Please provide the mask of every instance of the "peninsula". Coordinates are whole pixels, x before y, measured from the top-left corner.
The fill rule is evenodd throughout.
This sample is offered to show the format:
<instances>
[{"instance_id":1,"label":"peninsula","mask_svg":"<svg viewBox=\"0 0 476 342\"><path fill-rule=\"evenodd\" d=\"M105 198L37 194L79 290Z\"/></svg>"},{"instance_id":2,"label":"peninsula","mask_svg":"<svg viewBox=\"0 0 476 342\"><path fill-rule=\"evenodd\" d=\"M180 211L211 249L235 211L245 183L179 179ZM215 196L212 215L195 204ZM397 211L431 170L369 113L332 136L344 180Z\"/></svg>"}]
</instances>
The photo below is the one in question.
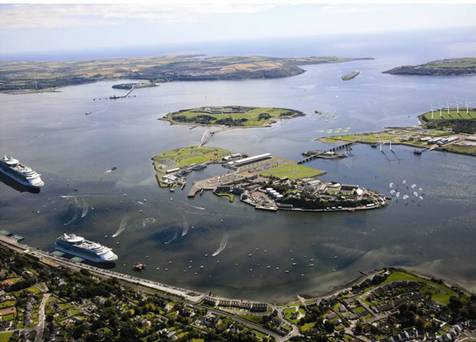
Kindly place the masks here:
<instances>
[{"instance_id":1,"label":"peninsula","mask_svg":"<svg viewBox=\"0 0 476 342\"><path fill-rule=\"evenodd\" d=\"M281 119L288 119L306 115L304 113L296 110L283 108L265 107L226 106L217 106L211 107L209 106L182 110L175 112L166 114L162 119L168 121L173 124L187 124L213 126L220 125L231 127L266 127L271 125Z\"/></svg>"},{"instance_id":2,"label":"peninsula","mask_svg":"<svg viewBox=\"0 0 476 342\"><path fill-rule=\"evenodd\" d=\"M467 58L458 58L438 60L432 61L424 64L416 65L406 65L393 68L383 72L386 73L396 75L413 75L436 76L468 75L472 74L476 74L476 57L469 57Z\"/></svg>"},{"instance_id":3,"label":"peninsula","mask_svg":"<svg viewBox=\"0 0 476 342\"><path fill-rule=\"evenodd\" d=\"M306 71L298 66L311 64L338 63L359 60L367 60L371 58L312 57L292 58L283 58L256 56L223 56L209 57L201 55L165 55L167 56L149 57L115 58L81 61L41 61L4 62L0 63L0 92L17 93L32 91L46 91L65 86L89 83L106 80L118 80L129 79L150 81L154 83L176 81L223 80L261 79L295 76Z\"/></svg>"},{"instance_id":4,"label":"peninsula","mask_svg":"<svg viewBox=\"0 0 476 342\"><path fill-rule=\"evenodd\" d=\"M398 144L410 146L418 148L415 152L420 155L422 151L431 150L436 150L469 155L476 156L476 109L467 107L469 108L450 108L433 110L419 115L421 125L416 127L388 127L381 131L358 133L346 135L337 135L318 138L318 140L327 143L347 142L369 144L375 147L380 144Z\"/></svg>"},{"instance_id":5,"label":"peninsula","mask_svg":"<svg viewBox=\"0 0 476 342\"><path fill-rule=\"evenodd\" d=\"M232 153L218 148L208 147L193 146L164 152L152 158L157 179L160 187L168 188L172 191L179 187L183 190L187 183L186 176L192 172L202 170L211 164L219 164L229 171L221 175L200 180L193 183L187 196L192 198L206 190L212 191L216 195L226 197L231 202L237 197L243 202L254 207L255 209L272 211L283 210L326 212L331 211L350 211L374 209L382 207L387 204L385 196L357 185L342 184L338 182L323 182L317 178L323 171L301 165L291 160L274 156L268 153L252 156L248 156L242 153Z\"/></svg>"}]
</instances>

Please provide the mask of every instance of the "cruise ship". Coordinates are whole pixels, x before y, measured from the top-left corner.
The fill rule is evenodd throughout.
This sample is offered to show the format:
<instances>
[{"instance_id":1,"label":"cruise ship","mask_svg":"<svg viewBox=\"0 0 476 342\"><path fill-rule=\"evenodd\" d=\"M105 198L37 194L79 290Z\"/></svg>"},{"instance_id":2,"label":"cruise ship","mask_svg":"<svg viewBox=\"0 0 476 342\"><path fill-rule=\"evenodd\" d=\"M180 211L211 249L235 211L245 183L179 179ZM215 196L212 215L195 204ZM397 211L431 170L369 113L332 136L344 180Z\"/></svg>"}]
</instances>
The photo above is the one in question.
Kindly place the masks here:
<instances>
[{"instance_id":1,"label":"cruise ship","mask_svg":"<svg viewBox=\"0 0 476 342\"><path fill-rule=\"evenodd\" d=\"M17 159L8 156L4 156L0 161L0 172L22 185L35 188L40 188L44 186L44 183L41 178L39 173L33 170L29 167L20 163Z\"/></svg>"},{"instance_id":2,"label":"cruise ship","mask_svg":"<svg viewBox=\"0 0 476 342\"><path fill-rule=\"evenodd\" d=\"M56 239L55 245L56 249L67 254L79 257L85 260L95 263L112 263L118 259L117 255L113 252L111 248L102 245L88 240L80 236L73 234L66 234L66 233Z\"/></svg>"}]
</instances>

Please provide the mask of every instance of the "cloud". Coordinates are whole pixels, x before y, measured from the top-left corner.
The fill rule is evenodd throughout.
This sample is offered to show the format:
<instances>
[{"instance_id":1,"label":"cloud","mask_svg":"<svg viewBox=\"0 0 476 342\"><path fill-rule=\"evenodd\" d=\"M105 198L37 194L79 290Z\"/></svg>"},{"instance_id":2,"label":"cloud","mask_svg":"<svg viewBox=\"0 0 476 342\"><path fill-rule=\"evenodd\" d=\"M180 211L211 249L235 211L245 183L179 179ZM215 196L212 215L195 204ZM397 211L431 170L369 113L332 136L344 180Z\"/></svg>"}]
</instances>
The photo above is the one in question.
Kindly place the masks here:
<instances>
[{"instance_id":1,"label":"cloud","mask_svg":"<svg viewBox=\"0 0 476 342\"><path fill-rule=\"evenodd\" d=\"M242 13L249 14L269 10L276 6L271 1L265 0L257 2L245 1L225 1L203 0L205 1L173 2L160 1L137 5L123 3L115 4L74 4L58 5L44 4L28 5L24 4L8 5L0 5L0 28L60 28L83 27L111 25L117 25L127 21L133 20L153 22L191 22L200 20L207 16L236 13Z\"/></svg>"}]
</instances>

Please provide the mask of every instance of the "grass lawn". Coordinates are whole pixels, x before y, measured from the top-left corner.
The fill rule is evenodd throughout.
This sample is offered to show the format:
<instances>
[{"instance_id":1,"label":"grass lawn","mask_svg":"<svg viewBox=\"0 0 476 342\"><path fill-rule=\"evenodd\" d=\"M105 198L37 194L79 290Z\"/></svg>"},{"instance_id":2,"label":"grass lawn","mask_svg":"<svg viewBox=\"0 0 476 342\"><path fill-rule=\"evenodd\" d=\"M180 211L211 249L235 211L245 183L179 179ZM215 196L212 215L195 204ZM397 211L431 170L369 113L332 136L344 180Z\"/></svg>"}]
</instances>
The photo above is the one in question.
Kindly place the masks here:
<instances>
[{"instance_id":1,"label":"grass lawn","mask_svg":"<svg viewBox=\"0 0 476 342\"><path fill-rule=\"evenodd\" d=\"M303 113L291 109L270 107L254 107L232 106L224 106L222 107L203 107L184 110L167 114L164 119L174 123L200 124L213 125L223 125L243 127L257 127L266 126L282 118L288 118L296 116L302 116ZM208 118L207 122L202 121L204 116ZM231 120L229 121L219 121L221 120Z\"/></svg>"},{"instance_id":2,"label":"grass lawn","mask_svg":"<svg viewBox=\"0 0 476 342\"><path fill-rule=\"evenodd\" d=\"M177 167L181 168L190 166L194 164L199 164L209 162L216 162L221 160L225 156L231 153L230 151L220 148L210 147L189 146L187 147L179 148L163 152L157 155L152 158L155 163L161 165L166 165L168 169Z\"/></svg>"},{"instance_id":3,"label":"grass lawn","mask_svg":"<svg viewBox=\"0 0 476 342\"><path fill-rule=\"evenodd\" d=\"M314 327L316 323L314 322L308 322L310 323L306 323L299 328L302 333L306 332L310 330Z\"/></svg>"},{"instance_id":4,"label":"grass lawn","mask_svg":"<svg viewBox=\"0 0 476 342\"><path fill-rule=\"evenodd\" d=\"M409 129L401 129L392 131L390 130L386 130L379 132L360 133L345 135L338 135L320 138L319 140L326 143L347 142L374 144L382 142L386 143L391 142L394 144L402 144L420 147L429 147L425 142L420 141L420 137L432 136L430 137L445 136L450 134L446 131L434 129L417 130L408 128ZM409 137L413 139L411 140L401 139Z\"/></svg>"},{"instance_id":5,"label":"grass lawn","mask_svg":"<svg viewBox=\"0 0 476 342\"><path fill-rule=\"evenodd\" d=\"M441 112L441 117L439 110L434 111L433 115L431 112L424 113L423 116L426 121L439 120L476 120L476 110L470 109L466 114L466 108L460 108L458 113L456 109L450 109L449 113L445 108Z\"/></svg>"},{"instance_id":6,"label":"grass lawn","mask_svg":"<svg viewBox=\"0 0 476 342\"><path fill-rule=\"evenodd\" d=\"M263 319L263 317L262 316L252 315L239 315L243 318L258 324L262 323Z\"/></svg>"},{"instance_id":7,"label":"grass lawn","mask_svg":"<svg viewBox=\"0 0 476 342\"><path fill-rule=\"evenodd\" d=\"M361 306L358 306L352 310L355 314L359 314L362 313L366 311L365 308Z\"/></svg>"},{"instance_id":8,"label":"grass lawn","mask_svg":"<svg viewBox=\"0 0 476 342\"><path fill-rule=\"evenodd\" d=\"M0 309L6 308L8 307L15 306L16 301L14 300L6 300L8 301L4 301L0 303Z\"/></svg>"},{"instance_id":9,"label":"grass lawn","mask_svg":"<svg viewBox=\"0 0 476 342\"><path fill-rule=\"evenodd\" d=\"M324 173L320 170L293 163L289 163L287 164L283 164L269 169L261 173L262 176L281 178L298 179L306 178L321 175Z\"/></svg>"},{"instance_id":10,"label":"grass lawn","mask_svg":"<svg viewBox=\"0 0 476 342\"><path fill-rule=\"evenodd\" d=\"M225 192L216 192L215 194L220 197L226 197L230 203L233 203L235 200L235 195L231 193Z\"/></svg>"},{"instance_id":11,"label":"grass lawn","mask_svg":"<svg viewBox=\"0 0 476 342\"><path fill-rule=\"evenodd\" d=\"M267 335L264 334L256 330L251 330L251 331L256 337L259 341L263 341L266 337L267 339Z\"/></svg>"},{"instance_id":12,"label":"grass lawn","mask_svg":"<svg viewBox=\"0 0 476 342\"><path fill-rule=\"evenodd\" d=\"M15 315L13 314L10 314L2 316L2 321L11 321L15 319Z\"/></svg>"},{"instance_id":13,"label":"grass lawn","mask_svg":"<svg viewBox=\"0 0 476 342\"><path fill-rule=\"evenodd\" d=\"M299 310L298 312L297 307L288 307L283 310L284 315L285 319L294 324L295 324L299 321L296 318L298 314Z\"/></svg>"},{"instance_id":14,"label":"grass lawn","mask_svg":"<svg viewBox=\"0 0 476 342\"><path fill-rule=\"evenodd\" d=\"M8 342L10 338L13 334L14 333L10 331L8 332L0 332L0 342Z\"/></svg>"},{"instance_id":15,"label":"grass lawn","mask_svg":"<svg viewBox=\"0 0 476 342\"><path fill-rule=\"evenodd\" d=\"M459 297L457 293L445 285L429 280L420 277L406 272L400 271L395 271L390 274L383 284L388 284L397 281L412 281L422 283L425 285L421 290L423 293L430 294L433 300L438 303L442 305L447 305L451 296Z\"/></svg>"},{"instance_id":16,"label":"grass lawn","mask_svg":"<svg viewBox=\"0 0 476 342\"><path fill-rule=\"evenodd\" d=\"M464 154L472 155L476 155L476 146L472 146L468 145L466 146L454 144L449 144L444 146L443 145L443 149L449 152L459 153Z\"/></svg>"}]
</instances>

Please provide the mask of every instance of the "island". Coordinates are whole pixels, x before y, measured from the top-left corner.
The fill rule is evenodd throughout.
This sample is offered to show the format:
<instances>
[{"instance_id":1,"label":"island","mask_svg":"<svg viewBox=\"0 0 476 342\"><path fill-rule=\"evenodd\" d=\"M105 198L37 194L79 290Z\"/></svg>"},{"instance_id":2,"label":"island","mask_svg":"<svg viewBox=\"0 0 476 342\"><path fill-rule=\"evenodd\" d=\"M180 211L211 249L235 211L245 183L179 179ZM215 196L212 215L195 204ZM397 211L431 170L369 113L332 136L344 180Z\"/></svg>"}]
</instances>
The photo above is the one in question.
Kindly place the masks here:
<instances>
[{"instance_id":1,"label":"island","mask_svg":"<svg viewBox=\"0 0 476 342\"><path fill-rule=\"evenodd\" d=\"M406 65L393 68L384 72L384 73L396 75L413 75L436 76L470 75L476 73L476 57L470 57L466 58L457 58L438 60L432 61L424 64L416 65Z\"/></svg>"},{"instance_id":2,"label":"island","mask_svg":"<svg viewBox=\"0 0 476 342\"><path fill-rule=\"evenodd\" d=\"M115 84L111 87L114 89L120 89L127 90L145 88L152 87L156 87L157 85L155 82L146 80L147 81L137 82L132 82Z\"/></svg>"},{"instance_id":3,"label":"island","mask_svg":"<svg viewBox=\"0 0 476 342\"><path fill-rule=\"evenodd\" d=\"M219 196L226 197L231 202L237 197L243 202L260 210L274 211L283 210L325 212L366 210L384 207L387 203L387 198L383 195L360 186L335 182L324 182L316 178L325 172L308 167L287 159L275 156L268 153L250 156L242 153L233 153L219 148L195 146L190 146L160 153L152 158L158 184L162 188L168 188L173 191L178 188L183 190L187 183L187 175L204 169L209 165L213 164L222 165L226 171L222 175L211 177L194 182L188 193L188 198L193 198L199 193L208 190Z\"/></svg>"},{"instance_id":4,"label":"island","mask_svg":"<svg viewBox=\"0 0 476 342\"><path fill-rule=\"evenodd\" d=\"M444 341L472 341L476 336L476 296L459 286L400 268L387 268L365 272L358 278L327 293L316 296L301 294L296 299L286 303L267 303L238 298L226 298L217 296L211 291L206 294L179 288L64 259L21 243L6 236L0 235L0 340L6 342L30 340L87 341L147 341L168 340L201 342L208 341L256 341L260 342L283 341L407 341L411 340Z\"/></svg>"},{"instance_id":5,"label":"island","mask_svg":"<svg viewBox=\"0 0 476 342\"><path fill-rule=\"evenodd\" d=\"M381 131L373 132L367 132L344 135L337 135L317 138L319 141L327 143L339 143L344 142L369 144L375 148L381 145L405 145L418 148L413 152L420 154L425 151L437 150L468 155L476 156L476 109L467 107L469 108L451 108L432 110L419 115L421 125L414 127L388 127Z\"/></svg>"},{"instance_id":6,"label":"island","mask_svg":"<svg viewBox=\"0 0 476 342\"><path fill-rule=\"evenodd\" d=\"M165 55L167 56L115 58L80 61L44 61L0 62L0 92L14 93L44 91L66 86L89 83L106 80L118 80L123 79L144 80L156 83L160 82L181 81L261 79L285 77L297 75L306 71L298 66L313 64L332 63L339 63L358 60L368 60L373 58L315 57L283 58L256 56L221 56L209 57L201 55Z\"/></svg>"},{"instance_id":7,"label":"island","mask_svg":"<svg viewBox=\"0 0 476 342\"><path fill-rule=\"evenodd\" d=\"M253 127L268 127L279 120L293 118L306 115L303 112L291 109L284 108L264 107L256 107L236 106L232 105L230 106L213 106L185 109L175 112L166 114L164 117L160 118L173 124L186 124L212 126L221 125L231 127L242 127L246 128Z\"/></svg>"}]
</instances>

